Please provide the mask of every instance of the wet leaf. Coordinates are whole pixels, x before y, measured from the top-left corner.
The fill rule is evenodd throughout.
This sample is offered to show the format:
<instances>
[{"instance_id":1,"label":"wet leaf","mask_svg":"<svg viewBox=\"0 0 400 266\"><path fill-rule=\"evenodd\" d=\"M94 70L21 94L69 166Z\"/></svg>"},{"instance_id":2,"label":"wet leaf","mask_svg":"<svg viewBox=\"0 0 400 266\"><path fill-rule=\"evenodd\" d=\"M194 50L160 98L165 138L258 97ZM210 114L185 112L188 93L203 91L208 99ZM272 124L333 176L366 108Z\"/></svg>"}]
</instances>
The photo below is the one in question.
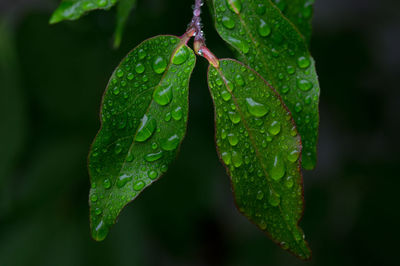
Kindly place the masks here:
<instances>
[{"instance_id":1,"label":"wet leaf","mask_svg":"<svg viewBox=\"0 0 400 266\"><path fill-rule=\"evenodd\" d=\"M282 14L278 8L269 1L214 0L215 24L219 35L239 53L239 58L253 68L273 86L280 94L292 114L302 139L303 148L302 165L305 169L311 169L315 167L316 159L316 147L318 132L319 116L318 112L319 92L319 86L313 59L309 53L305 41L293 25Z\"/></svg>"},{"instance_id":2,"label":"wet leaf","mask_svg":"<svg viewBox=\"0 0 400 266\"><path fill-rule=\"evenodd\" d=\"M83 15L91 11L99 9L107 10L111 8L119 0L63 0L58 7L53 13L50 19L51 24L57 23L64 20L74 20L78 19Z\"/></svg>"},{"instance_id":3,"label":"wet leaf","mask_svg":"<svg viewBox=\"0 0 400 266\"><path fill-rule=\"evenodd\" d=\"M175 157L186 131L188 106L188 85L190 76L195 64L195 57L193 51L186 46L177 36L158 36L145 41L134 49L124 58L111 77L103 98L101 114L102 126L95 139L89 154L89 171L91 178L91 187L89 199L92 234L93 238L99 241L104 239L123 207L138 196L143 190L157 180L166 170Z\"/></svg>"},{"instance_id":4,"label":"wet leaf","mask_svg":"<svg viewBox=\"0 0 400 266\"><path fill-rule=\"evenodd\" d=\"M117 20L115 32L114 43L114 48L118 48L120 45L125 25L132 10L135 7L137 0L119 0L119 2L117 8Z\"/></svg>"},{"instance_id":5,"label":"wet leaf","mask_svg":"<svg viewBox=\"0 0 400 266\"><path fill-rule=\"evenodd\" d=\"M311 23L313 14L313 5L316 0L272 0L273 3L279 8L286 18L290 20L294 24L305 39L307 44L309 44L311 35L312 29Z\"/></svg>"},{"instance_id":6,"label":"wet leaf","mask_svg":"<svg viewBox=\"0 0 400 266\"><path fill-rule=\"evenodd\" d=\"M220 60L220 68L209 67L208 81L215 108L216 141L219 157L225 166L230 177L238 209L242 213L281 246L301 258L306 259L310 257L311 253L303 237L303 233L298 224L303 212L303 192L300 157L301 149L301 142L290 113L283 103L278 94L255 72L240 62L229 59Z\"/></svg>"}]
</instances>

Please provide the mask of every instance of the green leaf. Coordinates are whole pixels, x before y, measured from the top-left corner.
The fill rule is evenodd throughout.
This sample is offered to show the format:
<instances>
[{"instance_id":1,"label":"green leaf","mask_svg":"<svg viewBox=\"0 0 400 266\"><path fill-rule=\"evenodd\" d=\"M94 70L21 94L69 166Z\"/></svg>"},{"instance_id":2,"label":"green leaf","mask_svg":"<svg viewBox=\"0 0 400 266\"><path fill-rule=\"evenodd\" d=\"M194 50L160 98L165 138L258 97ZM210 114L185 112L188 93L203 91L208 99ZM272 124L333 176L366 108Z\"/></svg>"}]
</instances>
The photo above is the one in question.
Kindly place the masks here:
<instances>
[{"instance_id":1,"label":"green leaf","mask_svg":"<svg viewBox=\"0 0 400 266\"><path fill-rule=\"evenodd\" d=\"M120 0L120 1L117 7L117 22L115 32L114 44L114 48L118 48L120 45L122 37L126 22L127 22L129 15L134 7L135 7L137 0Z\"/></svg>"},{"instance_id":2,"label":"green leaf","mask_svg":"<svg viewBox=\"0 0 400 266\"><path fill-rule=\"evenodd\" d=\"M64 20L74 20L78 19L83 15L91 11L99 9L107 10L111 8L119 0L63 0L58 7L53 13L52 17L50 19L50 24L57 23Z\"/></svg>"},{"instance_id":3,"label":"green leaf","mask_svg":"<svg viewBox=\"0 0 400 266\"><path fill-rule=\"evenodd\" d=\"M111 77L103 98L101 114L101 128L96 137L89 153L89 172L91 177L90 204L90 216L93 239L100 241L104 239L123 207L133 200L147 187L157 180L166 170L177 154L178 149L186 131L188 107L188 90L189 78L195 64L195 57L193 51L187 47L180 38L173 36L158 36L145 41L134 49L124 58Z\"/></svg>"},{"instance_id":4,"label":"green leaf","mask_svg":"<svg viewBox=\"0 0 400 266\"><path fill-rule=\"evenodd\" d=\"M316 159L316 147L318 132L319 116L318 112L319 92L318 80L313 59L309 53L303 38L289 21L283 17L279 9L269 1L256 0L252 1L228 0L214 0L215 25L218 32L224 40L237 50L240 59L254 69L278 91L292 114L302 139L303 148L302 165L305 169L311 169L315 167ZM233 3L240 3L235 7Z\"/></svg>"},{"instance_id":5,"label":"green leaf","mask_svg":"<svg viewBox=\"0 0 400 266\"><path fill-rule=\"evenodd\" d=\"M225 166L230 177L238 209L242 213L281 246L303 259L309 258L311 254L298 223L303 213L303 191L300 159L301 143L290 113L274 89L262 78L257 73L241 63L230 59L220 60L220 68L209 67L208 81L215 108L216 141L219 157Z\"/></svg>"},{"instance_id":6,"label":"green leaf","mask_svg":"<svg viewBox=\"0 0 400 266\"><path fill-rule=\"evenodd\" d=\"M309 45L312 31L312 25L311 25L313 13L313 5L316 0L273 0L272 2L279 8L286 18L290 20L298 29L305 39L307 44Z\"/></svg>"}]
</instances>

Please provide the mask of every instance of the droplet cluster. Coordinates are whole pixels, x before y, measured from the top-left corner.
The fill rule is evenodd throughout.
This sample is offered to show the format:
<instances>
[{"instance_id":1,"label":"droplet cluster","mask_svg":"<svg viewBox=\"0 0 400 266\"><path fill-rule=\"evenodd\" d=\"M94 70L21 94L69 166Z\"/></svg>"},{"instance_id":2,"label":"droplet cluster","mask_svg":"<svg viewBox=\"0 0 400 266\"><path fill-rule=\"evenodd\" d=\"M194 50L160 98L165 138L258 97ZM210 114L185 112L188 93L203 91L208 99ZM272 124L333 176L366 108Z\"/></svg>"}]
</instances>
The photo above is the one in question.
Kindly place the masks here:
<instances>
[{"instance_id":1,"label":"droplet cluster","mask_svg":"<svg viewBox=\"0 0 400 266\"><path fill-rule=\"evenodd\" d=\"M215 0L214 9L216 16L216 24L219 34L239 52L239 59L254 69L272 85L280 94L292 114L300 134L303 139L303 168L310 169L314 167L316 159L316 144L319 120L318 113L319 89L318 81L313 60L308 51L307 46L303 38L288 20L284 18L279 10L268 1L257 0L253 1L231 0ZM308 19L312 8L311 1L307 1L301 14L301 19ZM274 0L278 7L282 10L286 10L287 6L286 1Z\"/></svg>"},{"instance_id":2,"label":"droplet cluster","mask_svg":"<svg viewBox=\"0 0 400 266\"><path fill-rule=\"evenodd\" d=\"M77 1L63 1L53 14L50 21L51 23L55 23L64 20L72 20L76 19L80 17L84 14L92 10L99 9L108 9L117 3L117 0L81 0Z\"/></svg>"},{"instance_id":3,"label":"droplet cluster","mask_svg":"<svg viewBox=\"0 0 400 266\"><path fill-rule=\"evenodd\" d=\"M231 60L220 60L220 69L210 67L209 74L209 86L215 105L216 129L216 141L221 159L226 166L231 177L237 204L240 210L253 221L263 230L267 230L277 242L285 242L288 248L295 248L298 244L294 237L295 233L299 231L297 224L302 212L302 188L299 157L301 149L300 138L296 131L290 115L277 94L254 72L238 62Z\"/></svg>"},{"instance_id":4,"label":"droplet cluster","mask_svg":"<svg viewBox=\"0 0 400 266\"><path fill-rule=\"evenodd\" d=\"M122 208L136 197L148 186L163 174L176 155L176 151L183 138L186 131L188 89L189 79L195 63L194 53L175 36L159 36L143 42L124 58L111 77L103 100L101 115L102 127L93 144L89 159L89 168L92 184L90 195L92 235L95 239L100 240L104 239Z\"/></svg>"}]
</instances>

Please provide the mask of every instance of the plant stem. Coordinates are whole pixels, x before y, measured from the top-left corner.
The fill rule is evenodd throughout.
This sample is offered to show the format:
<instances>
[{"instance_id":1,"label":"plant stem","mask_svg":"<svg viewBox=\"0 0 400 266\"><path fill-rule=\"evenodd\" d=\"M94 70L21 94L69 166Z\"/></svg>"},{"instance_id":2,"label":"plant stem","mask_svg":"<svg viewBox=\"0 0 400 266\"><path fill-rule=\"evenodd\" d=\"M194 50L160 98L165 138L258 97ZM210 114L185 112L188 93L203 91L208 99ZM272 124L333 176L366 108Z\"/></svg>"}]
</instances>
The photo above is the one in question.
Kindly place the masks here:
<instances>
[{"instance_id":1,"label":"plant stem","mask_svg":"<svg viewBox=\"0 0 400 266\"><path fill-rule=\"evenodd\" d=\"M194 50L198 55L202 56L208 60L210 64L217 68L219 67L219 61L213 53L206 47L204 34L202 30L201 17L201 8L203 5L203 0L195 0L195 3L193 7L193 17L184 36L190 36L190 37L194 36Z\"/></svg>"}]
</instances>

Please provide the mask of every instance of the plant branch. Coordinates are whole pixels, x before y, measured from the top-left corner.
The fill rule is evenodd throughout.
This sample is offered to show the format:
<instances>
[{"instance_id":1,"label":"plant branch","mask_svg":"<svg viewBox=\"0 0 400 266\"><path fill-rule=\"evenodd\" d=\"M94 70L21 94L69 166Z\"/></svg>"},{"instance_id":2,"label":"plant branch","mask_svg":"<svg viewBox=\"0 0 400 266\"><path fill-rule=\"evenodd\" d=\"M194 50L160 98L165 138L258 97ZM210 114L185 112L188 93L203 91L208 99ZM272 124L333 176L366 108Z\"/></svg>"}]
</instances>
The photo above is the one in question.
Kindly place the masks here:
<instances>
[{"instance_id":1,"label":"plant branch","mask_svg":"<svg viewBox=\"0 0 400 266\"><path fill-rule=\"evenodd\" d=\"M198 55L202 56L208 60L210 64L217 68L219 67L219 61L211 51L206 47L205 40L204 32L202 31L201 14L201 7L204 5L203 0L195 0L195 3L193 7L193 17L190 24L189 23L188 29L185 34L185 36L190 36L190 37L194 36L194 50Z\"/></svg>"}]
</instances>

